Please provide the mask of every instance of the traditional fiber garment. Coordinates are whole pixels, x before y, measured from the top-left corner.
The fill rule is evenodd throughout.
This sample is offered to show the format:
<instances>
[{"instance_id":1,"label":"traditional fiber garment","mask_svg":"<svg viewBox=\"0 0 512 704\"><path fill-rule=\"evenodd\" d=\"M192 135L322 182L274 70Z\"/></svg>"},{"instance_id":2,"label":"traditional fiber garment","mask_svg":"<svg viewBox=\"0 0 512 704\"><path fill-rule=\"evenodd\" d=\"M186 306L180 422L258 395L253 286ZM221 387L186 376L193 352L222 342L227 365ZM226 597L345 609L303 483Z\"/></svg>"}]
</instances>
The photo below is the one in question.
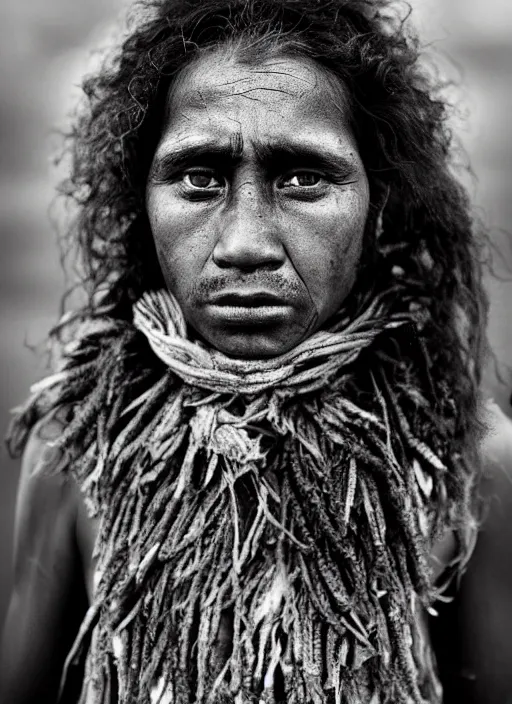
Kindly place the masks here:
<instances>
[{"instance_id":1,"label":"traditional fiber garment","mask_svg":"<svg viewBox=\"0 0 512 704\"><path fill-rule=\"evenodd\" d=\"M110 389L101 423L91 416L89 439L79 460L62 465L77 479L91 515L99 517L94 598L66 665L86 662L80 704L257 702L377 704L441 702L441 693L431 655L416 618L418 605L428 608L436 597L426 560L433 542L446 528L459 531L461 560L470 551L464 530L473 478L460 456L450 452L449 432L433 434L432 411L400 356L400 345L415 341L415 315L390 313L390 295L365 304L354 319L339 318L329 331L320 331L285 355L271 360L234 360L187 338L186 324L177 303L168 292L149 292L134 307L134 326L145 335L157 359L134 378L133 339L140 341L140 332L114 323L77 341L73 364L40 384L35 393L64 388L78 370L85 374L84 350L95 337L109 338L104 374ZM222 613L232 613L233 633L226 662L214 667L215 644Z\"/></svg>"}]
</instances>

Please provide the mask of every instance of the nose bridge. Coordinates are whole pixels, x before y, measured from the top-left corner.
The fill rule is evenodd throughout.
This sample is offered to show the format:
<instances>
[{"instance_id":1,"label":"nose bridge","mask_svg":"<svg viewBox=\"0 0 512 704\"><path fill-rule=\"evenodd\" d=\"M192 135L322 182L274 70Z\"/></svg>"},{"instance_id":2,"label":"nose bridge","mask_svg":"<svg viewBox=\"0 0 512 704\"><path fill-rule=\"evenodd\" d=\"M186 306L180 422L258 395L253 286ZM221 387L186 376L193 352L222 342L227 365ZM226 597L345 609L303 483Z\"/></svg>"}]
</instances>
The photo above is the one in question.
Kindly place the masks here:
<instances>
[{"instance_id":1,"label":"nose bridge","mask_svg":"<svg viewBox=\"0 0 512 704\"><path fill-rule=\"evenodd\" d=\"M279 267L284 261L284 248L280 239L273 205L263 186L258 184L256 179L248 177L236 185L220 216L219 227L219 235L213 254L214 261L221 267L253 268L265 266Z\"/></svg>"}]
</instances>

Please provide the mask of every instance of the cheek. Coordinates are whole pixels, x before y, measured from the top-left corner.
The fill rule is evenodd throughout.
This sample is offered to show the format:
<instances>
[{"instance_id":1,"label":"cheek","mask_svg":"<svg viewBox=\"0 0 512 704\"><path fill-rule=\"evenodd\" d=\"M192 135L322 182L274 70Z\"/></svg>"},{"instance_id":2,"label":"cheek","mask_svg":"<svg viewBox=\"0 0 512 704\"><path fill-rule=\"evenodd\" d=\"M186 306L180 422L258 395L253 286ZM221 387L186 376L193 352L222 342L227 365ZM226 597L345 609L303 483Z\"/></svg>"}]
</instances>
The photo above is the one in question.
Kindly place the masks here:
<instances>
[{"instance_id":1,"label":"cheek","mask_svg":"<svg viewBox=\"0 0 512 704\"><path fill-rule=\"evenodd\" d=\"M368 210L368 198L366 189L360 191L345 192L337 196L315 213L301 219L299 231L293 244L289 249L290 258L299 275L303 280L315 305L321 323L338 310L354 283L361 254L363 238Z\"/></svg>"},{"instance_id":2,"label":"cheek","mask_svg":"<svg viewBox=\"0 0 512 704\"><path fill-rule=\"evenodd\" d=\"M204 235L200 220L196 222L180 204L164 194L161 198L155 195L147 197L147 209L150 226L153 236L160 265L167 286L176 297L181 304L185 303L193 284L197 279L205 263L209 256L210 246L209 238Z\"/></svg>"}]
</instances>

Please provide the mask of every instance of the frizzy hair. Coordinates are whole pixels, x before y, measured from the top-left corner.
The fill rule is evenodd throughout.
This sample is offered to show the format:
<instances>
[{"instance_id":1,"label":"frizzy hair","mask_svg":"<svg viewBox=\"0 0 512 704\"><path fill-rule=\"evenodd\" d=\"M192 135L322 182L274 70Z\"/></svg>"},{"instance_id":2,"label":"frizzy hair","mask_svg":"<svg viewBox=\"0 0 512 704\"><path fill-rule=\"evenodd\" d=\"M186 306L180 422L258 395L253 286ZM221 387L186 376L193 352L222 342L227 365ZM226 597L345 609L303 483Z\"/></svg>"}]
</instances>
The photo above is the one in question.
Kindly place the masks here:
<instances>
[{"instance_id":1,"label":"frizzy hair","mask_svg":"<svg viewBox=\"0 0 512 704\"><path fill-rule=\"evenodd\" d=\"M468 199L451 171L451 142L445 104L421 67L419 48L392 3L381 0L161 0L139 3L142 13L113 61L83 83L87 101L71 136L72 171L63 189L78 204L78 215L66 238L81 252L88 303L52 332L65 343L63 372L45 380L16 418L10 447L19 452L36 417L73 405L57 447L65 451L66 466L104 521L100 538L106 567L94 606L103 617L92 652L95 668L110 684L111 628L125 623L133 660L124 659L133 701L149 701L149 687L165 651L186 661L169 665L167 676L183 675L193 639L194 610L205 593L220 594L213 616L202 610L210 632L215 635L224 599L220 566L229 565L229 513L213 493L215 540L203 545L198 574L188 571L188 552L175 551L185 561L153 571L146 587L155 595L150 616L133 607L135 596L146 607L145 593L121 578L139 531L138 520L146 519L142 541L156 532L190 541L189 524L198 514L196 488L174 505L166 493L186 465L204 471L204 454L193 443L191 408L225 404L225 398L209 399L162 367L133 323L133 305L141 295L163 283L145 210L146 180L161 128L169 86L184 66L220 46L228 46L238 60L252 63L264 57L289 56L313 60L346 88L352 125L370 184L371 203L364 257L350 302L386 299L386 321L410 321L363 351L351 368L306 403L291 397L273 414L286 442L277 443L276 476L283 477L284 498L290 501L291 521L316 557L314 577L301 562L302 583L328 586L304 620L305 628L313 627L315 613L331 616L332 604L344 614L338 569L350 572L348 584L360 603L380 569L389 579L386 631L393 646L392 670L386 671L381 658L371 684L385 685L381 701L423 701L418 676L430 669L427 662L416 672L410 661L411 594L420 594L425 606L431 597L422 521L427 512L411 502L415 494L413 455L434 478L432 540L447 528L457 533L461 570L471 552L479 471L477 456L479 391L484 341L485 299L481 282L478 241ZM362 536L359 556L337 529L342 505L348 518L354 498L356 474L363 491L355 524ZM175 649L168 616L180 595L165 585L173 574L187 596L187 615ZM161 544L144 543L142 567L150 569ZM323 648L319 630L302 636L312 653ZM190 701L188 685L176 677L177 701ZM383 507L395 521L383 547ZM161 464L153 454L170 426L174 433L164 437ZM351 702L360 683L347 677ZM243 613L242 591L233 591L239 614ZM68 335L83 318L85 335ZM162 628L156 646L148 623ZM392 564L384 564L384 546L393 552ZM339 451L349 475L333 460ZM234 393L233 412L235 418L241 394ZM138 662L149 664L142 682ZM236 666L232 679L241 678L245 668ZM202 658L211 649L203 645L196 650ZM323 472L330 470L333 482L324 483ZM255 397L268 413L266 396ZM306 701L291 684L296 696L291 702ZM155 481L158 471L171 485ZM127 598L119 609L118 592ZM266 572L254 573L254 585ZM336 404L346 406L336 417ZM208 583L198 587L206 571ZM136 697L142 687L148 697Z\"/></svg>"},{"instance_id":2,"label":"frizzy hair","mask_svg":"<svg viewBox=\"0 0 512 704\"><path fill-rule=\"evenodd\" d=\"M71 171L61 190L76 203L78 213L65 237L66 246L79 251L88 300L78 317L94 317L104 311L107 300L110 317L131 322L132 305L144 291L162 280L145 208L145 187L150 164L160 133L167 92L176 74L200 55L222 44L232 44L241 60L250 61L272 52L311 59L341 81L349 97L352 124L370 184L371 204L368 233L383 230L378 243L371 241L369 266L377 290L389 287L389 279L400 273L405 298L420 299L428 313L421 341L429 355L436 399L443 407L444 390L449 389L458 406L456 437L463 443L475 421L484 344L483 327L485 300L481 282L478 245L467 195L451 172L451 136L446 121L446 106L421 66L419 45L400 16L396 3L383 0L143 0L137 4L136 22L115 57L82 84L86 100L70 135ZM73 318L52 332L58 337L65 333ZM380 226L375 228L382 202L386 201Z\"/></svg>"}]
</instances>

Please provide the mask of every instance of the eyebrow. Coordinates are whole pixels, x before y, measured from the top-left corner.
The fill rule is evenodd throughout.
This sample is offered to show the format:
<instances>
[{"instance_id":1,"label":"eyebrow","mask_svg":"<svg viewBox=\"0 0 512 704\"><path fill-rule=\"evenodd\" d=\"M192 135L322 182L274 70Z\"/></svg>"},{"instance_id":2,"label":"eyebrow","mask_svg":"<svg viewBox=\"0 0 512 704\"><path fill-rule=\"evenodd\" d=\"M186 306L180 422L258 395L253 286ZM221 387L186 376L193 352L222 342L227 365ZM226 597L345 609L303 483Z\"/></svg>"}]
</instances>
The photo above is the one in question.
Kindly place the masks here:
<instances>
[{"instance_id":1,"label":"eyebrow","mask_svg":"<svg viewBox=\"0 0 512 704\"><path fill-rule=\"evenodd\" d=\"M263 168L270 171L297 164L325 168L332 172L345 175L354 171L356 167L355 160L349 156L334 151L320 144L309 144L303 141L283 140L268 144L257 141L254 145L257 161ZM153 181L161 180L189 165L203 163L213 164L221 162L226 165L235 166L243 159L243 139L238 133L223 143L216 140L209 140L183 145L164 145L161 156L157 154L153 162L149 176Z\"/></svg>"},{"instance_id":2,"label":"eyebrow","mask_svg":"<svg viewBox=\"0 0 512 704\"><path fill-rule=\"evenodd\" d=\"M255 143L255 149L258 162L269 170L284 165L292 165L296 163L324 168L333 172L346 174L354 171L356 167L355 160L349 156L332 150L321 144L313 144L302 141L298 142L289 140L276 142L269 144Z\"/></svg>"},{"instance_id":3,"label":"eyebrow","mask_svg":"<svg viewBox=\"0 0 512 704\"><path fill-rule=\"evenodd\" d=\"M239 134L235 138L230 139L229 143L222 143L218 141L205 141L183 145L170 146L164 146L162 155L156 155L149 174L151 179L158 180L192 163L196 163L202 160L210 162L222 160L232 164L239 163L242 157L243 144Z\"/></svg>"}]
</instances>

